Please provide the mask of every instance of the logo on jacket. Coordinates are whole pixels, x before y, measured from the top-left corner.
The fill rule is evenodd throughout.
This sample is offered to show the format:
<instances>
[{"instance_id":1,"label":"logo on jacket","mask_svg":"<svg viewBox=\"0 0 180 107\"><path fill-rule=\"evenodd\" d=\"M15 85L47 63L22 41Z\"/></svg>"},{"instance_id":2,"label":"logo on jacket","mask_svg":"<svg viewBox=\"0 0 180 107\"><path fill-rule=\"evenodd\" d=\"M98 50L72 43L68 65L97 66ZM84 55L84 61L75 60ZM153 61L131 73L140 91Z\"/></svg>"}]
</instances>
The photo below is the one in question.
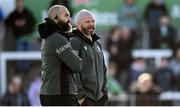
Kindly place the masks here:
<instances>
[{"instance_id":1,"label":"logo on jacket","mask_svg":"<svg viewBox=\"0 0 180 107\"><path fill-rule=\"evenodd\" d=\"M99 48L97 45L97 51L100 52L101 52L100 46Z\"/></svg>"},{"instance_id":2,"label":"logo on jacket","mask_svg":"<svg viewBox=\"0 0 180 107\"><path fill-rule=\"evenodd\" d=\"M84 49L87 50L87 46L84 46Z\"/></svg>"},{"instance_id":3,"label":"logo on jacket","mask_svg":"<svg viewBox=\"0 0 180 107\"><path fill-rule=\"evenodd\" d=\"M73 50L73 52L77 55L79 55L79 51L77 51Z\"/></svg>"},{"instance_id":4,"label":"logo on jacket","mask_svg":"<svg viewBox=\"0 0 180 107\"><path fill-rule=\"evenodd\" d=\"M67 49L71 47L70 42L68 42L68 43L61 47L57 49L56 48L56 53L60 54Z\"/></svg>"}]
</instances>

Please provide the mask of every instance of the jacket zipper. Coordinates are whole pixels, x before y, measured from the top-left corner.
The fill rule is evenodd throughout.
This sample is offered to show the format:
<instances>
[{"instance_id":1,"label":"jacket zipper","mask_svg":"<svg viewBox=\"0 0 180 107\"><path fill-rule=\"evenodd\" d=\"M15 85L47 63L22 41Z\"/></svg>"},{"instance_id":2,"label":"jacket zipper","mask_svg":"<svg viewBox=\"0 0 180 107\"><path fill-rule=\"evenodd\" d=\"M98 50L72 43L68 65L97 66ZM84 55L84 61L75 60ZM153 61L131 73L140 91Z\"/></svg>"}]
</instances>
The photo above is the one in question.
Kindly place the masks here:
<instances>
[{"instance_id":1,"label":"jacket zipper","mask_svg":"<svg viewBox=\"0 0 180 107\"><path fill-rule=\"evenodd\" d=\"M97 65L96 55L94 45L92 46L95 60L95 67L96 73L97 79L96 77L97 81L97 85L96 96L96 100L98 96L99 83L98 80L99 80L98 76Z\"/></svg>"}]
</instances>

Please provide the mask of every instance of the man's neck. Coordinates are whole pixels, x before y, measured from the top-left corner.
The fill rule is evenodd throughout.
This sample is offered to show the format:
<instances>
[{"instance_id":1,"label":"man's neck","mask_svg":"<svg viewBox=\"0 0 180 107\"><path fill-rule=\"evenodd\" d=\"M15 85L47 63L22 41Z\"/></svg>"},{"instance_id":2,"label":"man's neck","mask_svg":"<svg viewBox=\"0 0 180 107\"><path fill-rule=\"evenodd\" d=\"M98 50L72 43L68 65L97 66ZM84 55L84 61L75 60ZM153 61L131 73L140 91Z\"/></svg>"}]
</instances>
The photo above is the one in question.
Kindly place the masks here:
<instances>
[{"instance_id":1,"label":"man's neck","mask_svg":"<svg viewBox=\"0 0 180 107\"><path fill-rule=\"evenodd\" d=\"M92 36L91 35L87 35L83 33L83 35L92 41Z\"/></svg>"},{"instance_id":2,"label":"man's neck","mask_svg":"<svg viewBox=\"0 0 180 107\"><path fill-rule=\"evenodd\" d=\"M17 11L20 13L22 13L24 9L25 8L17 8Z\"/></svg>"},{"instance_id":3,"label":"man's neck","mask_svg":"<svg viewBox=\"0 0 180 107\"><path fill-rule=\"evenodd\" d=\"M92 36L90 35L85 34L81 29L78 29L83 35L92 41Z\"/></svg>"}]
</instances>

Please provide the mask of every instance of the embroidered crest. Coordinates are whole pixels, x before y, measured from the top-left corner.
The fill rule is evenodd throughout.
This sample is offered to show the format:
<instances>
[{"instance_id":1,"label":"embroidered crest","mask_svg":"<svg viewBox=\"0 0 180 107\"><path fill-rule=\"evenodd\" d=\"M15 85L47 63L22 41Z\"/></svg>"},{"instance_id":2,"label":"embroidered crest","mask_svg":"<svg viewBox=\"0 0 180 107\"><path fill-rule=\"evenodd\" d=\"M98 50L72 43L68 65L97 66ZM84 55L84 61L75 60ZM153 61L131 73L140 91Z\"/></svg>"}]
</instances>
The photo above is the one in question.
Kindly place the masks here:
<instances>
[{"instance_id":1,"label":"embroidered crest","mask_svg":"<svg viewBox=\"0 0 180 107\"><path fill-rule=\"evenodd\" d=\"M97 45L97 51L100 52L101 52L100 46L99 48Z\"/></svg>"},{"instance_id":2,"label":"embroidered crest","mask_svg":"<svg viewBox=\"0 0 180 107\"><path fill-rule=\"evenodd\" d=\"M87 46L84 46L84 49L87 50Z\"/></svg>"}]
</instances>

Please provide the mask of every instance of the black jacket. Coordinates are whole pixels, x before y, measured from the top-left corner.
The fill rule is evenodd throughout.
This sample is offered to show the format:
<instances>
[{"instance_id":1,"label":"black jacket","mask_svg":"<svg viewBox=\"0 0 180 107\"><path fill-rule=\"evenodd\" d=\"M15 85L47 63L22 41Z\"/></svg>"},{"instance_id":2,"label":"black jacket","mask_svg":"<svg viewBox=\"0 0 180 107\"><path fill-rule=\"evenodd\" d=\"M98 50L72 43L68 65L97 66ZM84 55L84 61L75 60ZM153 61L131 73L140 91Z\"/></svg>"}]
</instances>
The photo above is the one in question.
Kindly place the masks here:
<instances>
[{"instance_id":1,"label":"black jacket","mask_svg":"<svg viewBox=\"0 0 180 107\"><path fill-rule=\"evenodd\" d=\"M77 75L78 85L78 98L81 99L81 98L86 96L94 100L98 100L104 96L107 96L107 86L106 67L104 61L103 53L101 44L99 43L98 39L100 39L96 34L92 35L92 41L87 38L78 30L74 30L73 33L74 37L71 38L70 41L73 48L79 55L82 58L83 62L82 67L82 71Z\"/></svg>"},{"instance_id":2,"label":"black jacket","mask_svg":"<svg viewBox=\"0 0 180 107\"><path fill-rule=\"evenodd\" d=\"M167 33L163 35L163 32L161 31L161 27L162 26L158 27L157 32L155 30L155 32L152 39L153 39L153 43L152 44L153 48L158 48L156 49L163 48L167 48L174 49L175 47L176 32L174 28L173 27L169 25L170 26L166 26L167 28ZM165 47L162 46L164 43Z\"/></svg>"},{"instance_id":3,"label":"black jacket","mask_svg":"<svg viewBox=\"0 0 180 107\"><path fill-rule=\"evenodd\" d=\"M33 29L35 24L35 20L32 14L28 9L24 8L23 12L20 13L16 10L11 13L5 21L6 25L7 26L11 28L13 32L15 37L18 37L26 35L33 32ZM24 22L24 25L20 26L16 25L16 24L18 21L23 22Z\"/></svg>"},{"instance_id":4,"label":"black jacket","mask_svg":"<svg viewBox=\"0 0 180 107\"><path fill-rule=\"evenodd\" d=\"M55 95L70 94L72 95L77 94L77 86L76 82L75 73L81 71L82 63L81 57L80 59L78 55L76 55L73 51L69 41L68 40L68 34L64 32L63 27L64 26L59 26L56 24L51 20L47 18L45 23L42 23L38 25L38 29L41 37L42 39L41 49L42 65L42 80L43 82L41 88L41 94L44 95Z\"/></svg>"},{"instance_id":5,"label":"black jacket","mask_svg":"<svg viewBox=\"0 0 180 107\"><path fill-rule=\"evenodd\" d=\"M21 92L16 94L12 94L8 92L7 92L2 99L1 104L0 105L3 106L30 106L29 100L27 96L24 92Z\"/></svg>"},{"instance_id":6,"label":"black jacket","mask_svg":"<svg viewBox=\"0 0 180 107\"><path fill-rule=\"evenodd\" d=\"M160 16L164 15L168 15L167 9L165 4L163 4L157 5L152 2L150 2L147 6L145 10L144 17L147 22L147 24L148 24L150 28L157 28L159 25L159 20Z\"/></svg>"}]
</instances>

